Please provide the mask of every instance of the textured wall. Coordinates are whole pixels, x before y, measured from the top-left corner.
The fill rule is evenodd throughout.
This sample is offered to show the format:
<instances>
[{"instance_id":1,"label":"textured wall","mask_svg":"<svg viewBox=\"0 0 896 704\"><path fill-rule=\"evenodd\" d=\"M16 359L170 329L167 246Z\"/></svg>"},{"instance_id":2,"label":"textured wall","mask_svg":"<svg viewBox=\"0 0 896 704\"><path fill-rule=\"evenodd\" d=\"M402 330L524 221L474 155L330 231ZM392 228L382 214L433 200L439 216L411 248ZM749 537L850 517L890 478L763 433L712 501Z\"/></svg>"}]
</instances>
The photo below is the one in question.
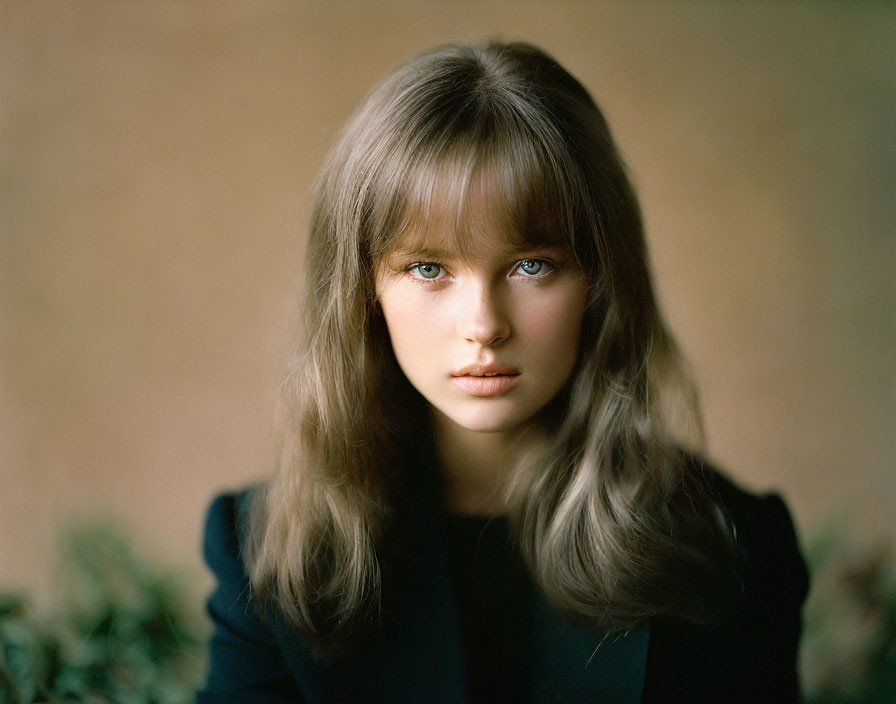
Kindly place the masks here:
<instances>
[{"instance_id":1,"label":"textured wall","mask_svg":"<svg viewBox=\"0 0 896 704\"><path fill-rule=\"evenodd\" d=\"M273 397L289 344L311 179L335 130L374 81L396 63L430 45L456 39L523 38L544 45L585 82L605 109L640 185L661 301L701 382L711 455L749 487L780 487L805 532L830 512L843 511L864 535L891 534L896 497L896 231L896 51L896 11L874 3L668 2L294 2L228 0L196 3L7 2L0 5L0 464L5 490L0 496L0 584L28 583L45 593L52 584L48 555L59 522L103 511L126 519L147 544L199 573L198 544L202 513L212 491L259 478L271 463Z\"/></svg>"}]
</instances>

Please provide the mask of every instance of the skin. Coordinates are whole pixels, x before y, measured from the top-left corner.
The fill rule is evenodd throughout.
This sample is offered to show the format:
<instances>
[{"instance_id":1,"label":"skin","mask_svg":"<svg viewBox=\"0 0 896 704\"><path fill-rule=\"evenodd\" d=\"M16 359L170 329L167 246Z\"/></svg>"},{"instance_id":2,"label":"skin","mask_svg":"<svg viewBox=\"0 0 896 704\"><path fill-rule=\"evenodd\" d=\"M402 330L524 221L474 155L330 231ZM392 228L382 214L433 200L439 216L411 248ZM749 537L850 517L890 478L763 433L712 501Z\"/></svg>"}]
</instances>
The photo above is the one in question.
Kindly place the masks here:
<instances>
[{"instance_id":1,"label":"skin","mask_svg":"<svg viewBox=\"0 0 896 704\"><path fill-rule=\"evenodd\" d=\"M446 501L450 510L467 513L502 513L501 490L519 435L536 413L552 400L570 378L576 362L583 317L589 292L584 275L564 248L522 245L487 222L474 233L474 256L463 256L448 228L433 228L411 245L405 237L377 269L376 293L400 368L430 406L441 467L448 480ZM461 373L472 367L472 375L495 369L505 372L490 382Z\"/></svg>"}]
</instances>

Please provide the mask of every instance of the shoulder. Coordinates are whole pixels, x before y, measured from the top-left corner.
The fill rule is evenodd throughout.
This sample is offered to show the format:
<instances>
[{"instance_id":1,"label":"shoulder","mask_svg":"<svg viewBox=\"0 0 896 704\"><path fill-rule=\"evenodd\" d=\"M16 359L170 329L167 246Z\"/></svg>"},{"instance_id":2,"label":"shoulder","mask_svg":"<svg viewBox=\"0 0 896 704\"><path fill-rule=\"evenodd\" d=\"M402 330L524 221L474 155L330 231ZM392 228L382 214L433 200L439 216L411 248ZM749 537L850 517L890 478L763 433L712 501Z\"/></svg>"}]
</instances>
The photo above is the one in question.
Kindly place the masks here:
<instances>
[{"instance_id":1,"label":"shoulder","mask_svg":"<svg viewBox=\"0 0 896 704\"><path fill-rule=\"evenodd\" d=\"M206 514L203 547L203 554L208 566L220 577L245 577L245 570L242 559L244 541L248 526L250 506L258 489L253 487L242 491L220 494L214 498Z\"/></svg>"},{"instance_id":2,"label":"shoulder","mask_svg":"<svg viewBox=\"0 0 896 704\"><path fill-rule=\"evenodd\" d=\"M744 562L745 589L774 586L777 593L781 594L781 587L788 587L782 593L802 602L808 588L808 575L790 513L782 497L775 492L753 493L740 488L729 478L716 469L706 466L705 472L711 491L717 498L722 509L726 513L733 531L735 542Z\"/></svg>"},{"instance_id":3,"label":"shoulder","mask_svg":"<svg viewBox=\"0 0 896 704\"><path fill-rule=\"evenodd\" d=\"M292 702L301 700L290 672L281 655L282 644L273 630L257 612L244 555L244 545L251 505L258 490L254 489L219 495L212 502L206 516L203 551L206 562L218 582L207 603L207 610L214 627L209 644L210 665L206 684L196 697L200 704L236 701L247 702Z\"/></svg>"},{"instance_id":4,"label":"shoulder","mask_svg":"<svg viewBox=\"0 0 896 704\"><path fill-rule=\"evenodd\" d=\"M782 498L776 493L754 493L744 490L715 468L695 460L710 490L728 521L742 560L742 595L725 620L711 625L699 625L673 618L658 618L652 623L645 696L645 701L677 702L732 701L794 702L799 696L796 659L801 623L801 608L808 590L808 575L790 514Z\"/></svg>"},{"instance_id":5,"label":"shoulder","mask_svg":"<svg viewBox=\"0 0 896 704\"><path fill-rule=\"evenodd\" d=\"M793 525L788 508L780 495L773 491L757 493L742 488L723 472L704 462L700 462L699 466L712 495L716 497L733 522L736 533L737 542L745 548L758 547L749 543L754 539L759 538L761 543L763 531L778 529L788 532L793 532Z\"/></svg>"},{"instance_id":6,"label":"shoulder","mask_svg":"<svg viewBox=\"0 0 896 704\"><path fill-rule=\"evenodd\" d=\"M226 622L227 626L254 640L263 640L269 644L270 640L269 634L265 633L260 620L256 618L248 570L244 558L244 541L248 524L248 510L251 500L251 490L218 495L212 502L206 516L203 549L203 555L207 564L217 581L217 585L208 602L208 610L215 624Z\"/></svg>"}]
</instances>

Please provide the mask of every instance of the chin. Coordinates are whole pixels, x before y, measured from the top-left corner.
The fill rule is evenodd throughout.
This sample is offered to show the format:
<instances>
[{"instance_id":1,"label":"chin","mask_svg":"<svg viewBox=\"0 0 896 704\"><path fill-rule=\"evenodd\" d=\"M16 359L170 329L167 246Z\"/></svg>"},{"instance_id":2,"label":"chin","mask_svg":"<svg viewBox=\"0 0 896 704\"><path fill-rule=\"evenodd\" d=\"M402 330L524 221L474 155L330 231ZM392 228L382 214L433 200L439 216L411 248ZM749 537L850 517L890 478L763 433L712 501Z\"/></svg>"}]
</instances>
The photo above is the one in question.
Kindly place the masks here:
<instances>
[{"instance_id":1,"label":"chin","mask_svg":"<svg viewBox=\"0 0 896 704\"><path fill-rule=\"evenodd\" d=\"M473 412L446 412L445 408L441 412L449 420L460 427L471 432L492 433L508 432L517 429L531 418L533 414L509 413L502 413L500 409L483 404L482 408L477 409Z\"/></svg>"}]
</instances>

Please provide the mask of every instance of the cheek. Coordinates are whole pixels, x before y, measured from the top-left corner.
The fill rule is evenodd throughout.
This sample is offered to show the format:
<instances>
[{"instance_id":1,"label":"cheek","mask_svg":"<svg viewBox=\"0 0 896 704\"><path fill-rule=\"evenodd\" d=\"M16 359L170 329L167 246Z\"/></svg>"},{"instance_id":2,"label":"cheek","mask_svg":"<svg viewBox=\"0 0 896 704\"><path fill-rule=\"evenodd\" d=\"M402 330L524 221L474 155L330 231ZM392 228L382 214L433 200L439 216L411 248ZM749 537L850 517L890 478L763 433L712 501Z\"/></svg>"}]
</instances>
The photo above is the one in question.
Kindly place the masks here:
<instances>
[{"instance_id":1,"label":"cheek","mask_svg":"<svg viewBox=\"0 0 896 704\"><path fill-rule=\"evenodd\" d=\"M577 356L586 302L584 293L578 295L573 290L570 294L535 302L526 307L525 314L528 346L536 346L544 355L555 355L556 366L567 367Z\"/></svg>"},{"instance_id":2,"label":"cheek","mask_svg":"<svg viewBox=\"0 0 896 704\"><path fill-rule=\"evenodd\" d=\"M411 296L396 296L381 297L380 303L393 350L401 366L420 364L432 351L434 342L438 335L438 316L431 305L422 304Z\"/></svg>"}]
</instances>

